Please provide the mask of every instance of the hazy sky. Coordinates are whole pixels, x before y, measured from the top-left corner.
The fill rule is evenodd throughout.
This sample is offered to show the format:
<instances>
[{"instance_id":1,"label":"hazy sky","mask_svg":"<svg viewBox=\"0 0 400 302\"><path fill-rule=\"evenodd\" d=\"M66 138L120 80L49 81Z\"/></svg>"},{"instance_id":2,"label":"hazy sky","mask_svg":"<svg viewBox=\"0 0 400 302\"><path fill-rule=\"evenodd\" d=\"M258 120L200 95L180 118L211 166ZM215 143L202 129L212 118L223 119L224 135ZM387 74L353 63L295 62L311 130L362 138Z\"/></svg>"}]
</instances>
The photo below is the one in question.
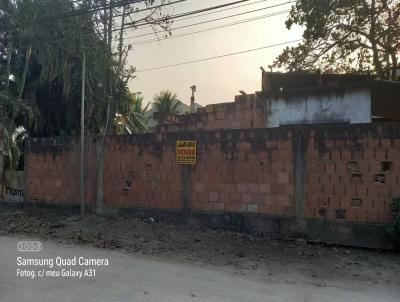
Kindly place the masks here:
<instances>
[{"instance_id":1,"label":"hazy sky","mask_svg":"<svg viewBox=\"0 0 400 302\"><path fill-rule=\"evenodd\" d=\"M191 85L197 84L196 102L202 105L223 102L232 102L240 89L252 93L261 89L261 76L260 65L266 68L282 50L286 46L279 46L271 48L208 61L163 69L137 73L137 78L130 82L130 87L133 91L142 92L146 102L152 101L153 96L161 90L169 89L177 94L180 100L187 104L190 104ZM132 46L133 50L129 56L129 62L139 70L205 58L295 40L301 38L302 31L300 27L288 31L284 25L288 12L280 15L232 26L191 35L169 39L158 42ZM252 0L237 5L252 4L204 16L174 22L172 28L250 11L288 2L285 0ZM173 30L173 36L189 32L196 31L273 13L288 10L292 4L287 4L282 6L267 9L217 21L181 29ZM169 7L168 13L175 14L230 2L234 0L188 0ZM153 39L155 36L144 36L127 40L133 43ZM151 29L143 29L128 32L127 36L149 33Z\"/></svg>"}]
</instances>

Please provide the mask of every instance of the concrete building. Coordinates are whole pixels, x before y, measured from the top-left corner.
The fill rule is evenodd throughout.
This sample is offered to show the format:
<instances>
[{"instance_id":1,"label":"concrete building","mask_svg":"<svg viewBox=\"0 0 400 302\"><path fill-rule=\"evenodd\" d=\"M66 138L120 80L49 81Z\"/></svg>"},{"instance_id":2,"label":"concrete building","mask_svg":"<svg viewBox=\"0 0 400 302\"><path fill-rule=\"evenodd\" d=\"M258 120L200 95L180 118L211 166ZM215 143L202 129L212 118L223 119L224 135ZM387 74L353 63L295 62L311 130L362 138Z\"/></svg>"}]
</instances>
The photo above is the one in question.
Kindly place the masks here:
<instances>
[{"instance_id":1,"label":"concrete building","mask_svg":"<svg viewBox=\"0 0 400 302\"><path fill-rule=\"evenodd\" d=\"M198 109L196 113L176 116L163 116L163 125L158 126L157 131L165 132L222 129L273 128L288 125L313 124L359 124L383 121L392 121L400 119L400 82L376 80L368 76L352 75L342 75L299 73L280 73L266 72L262 70L262 90L252 94L247 94L243 92L235 97L235 101L229 103L211 104Z\"/></svg>"},{"instance_id":2,"label":"concrete building","mask_svg":"<svg viewBox=\"0 0 400 302\"><path fill-rule=\"evenodd\" d=\"M396 120L400 118L400 82L375 80L367 76L319 74L289 73L271 73L262 71L262 91L257 93L258 97L264 101L266 108L266 128L272 128L284 125L307 124L344 123L354 124L369 123L379 120Z\"/></svg>"}]
</instances>

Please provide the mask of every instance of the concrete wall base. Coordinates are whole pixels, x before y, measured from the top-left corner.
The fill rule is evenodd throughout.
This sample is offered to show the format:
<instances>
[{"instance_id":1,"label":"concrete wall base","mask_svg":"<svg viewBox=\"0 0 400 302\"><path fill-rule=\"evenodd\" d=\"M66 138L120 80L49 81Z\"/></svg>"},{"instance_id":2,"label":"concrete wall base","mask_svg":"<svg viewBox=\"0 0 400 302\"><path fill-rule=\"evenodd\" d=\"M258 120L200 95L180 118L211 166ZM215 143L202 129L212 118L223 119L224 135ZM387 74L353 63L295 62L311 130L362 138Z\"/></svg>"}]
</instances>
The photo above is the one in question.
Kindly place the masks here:
<instances>
[{"instance_id":1,"label":"concrete wall base","mask_svg":"<svg viewBox=\"0 0 400 302\"><path fill-rule=\"evenodd\" d=\"M342 222L334 222L322 219L310 218L300 220L290 217L233 213L216 213L197 211L187 211L156 209L134 208L117 208L111 207L96 210L96 214L108 216L129 215L140 217L152 217L156 220L168 219L178 223L183 223L195 227L207 227L228 229L240 231L254 232L263 232L279 239L290 240L300 238L308 241L329 244L335 244L356 247L380 249L393 249L393 245L390 237L387 231L388 226L381 224L356 223ZM58 205L42 203L14 203L0 202L0 209L34 208L36 209L42 207L65 211L76 214L79 214L79 206L75 205Z\"/></svg>"},{"instance_id":2,"label":"concrete wall base","mask_svg":"<svg viewBox=\"0 0 400 302\"><path fill-rule=\"evenodd\" d=\"M196 211L190 211L186 213L179 211L152 209L126 208L104 208L96 213L100 215L117 215L126 214L138 216L152 217L155 219L171 219L175 221L185 223L194 227L201 227L203 226L221 228L252 232L252 231L268 233L275 237L287 240L301 238L311 242L317 242L329 244L335 244L356 247L380 249L393 249L393 245L390 237L387 231L388 226L381 224L356 223L342 222L334 222L322 219L310 218L300 220L290 217L264 215L229 213L215 213Z\"/></svg>"}]
</instances>

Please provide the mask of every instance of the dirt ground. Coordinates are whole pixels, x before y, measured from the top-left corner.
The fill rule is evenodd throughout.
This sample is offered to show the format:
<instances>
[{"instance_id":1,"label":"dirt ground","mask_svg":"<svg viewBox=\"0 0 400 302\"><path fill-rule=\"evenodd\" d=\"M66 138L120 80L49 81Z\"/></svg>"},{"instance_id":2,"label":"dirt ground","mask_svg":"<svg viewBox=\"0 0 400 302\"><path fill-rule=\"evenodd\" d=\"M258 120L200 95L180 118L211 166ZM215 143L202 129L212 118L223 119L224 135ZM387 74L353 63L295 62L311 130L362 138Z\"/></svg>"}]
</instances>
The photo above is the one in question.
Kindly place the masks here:
<instances>
[{"instance_id":1,"label":"dirt ground","mask_svg":"<svg viewBox=\"0 0 400 302\"><path fill-rule=\"evenodd\" d=\"M278 274L283 277L287 271L287 282L298 282L289 278L291 271L306 277L317 287L322 287L339 282L363 282L367 287L379 284L400 289L400 254L394 252L360 249L336 246L328 246L303 242L278 240L271 235L259 233L247 233L228 230L205 228L196 228L166 220L158 220L151 217L110 217L88 216L82 217L78 215L45 208L31 209L9 209L0 211L0 235L20 235L34 237L58 243L77 244L109 249L120 249L130 253L155 256L185 263L203 264L233 269L235 274L241 275L263 273L266 277Z\"/></svg>"}]
</instances>

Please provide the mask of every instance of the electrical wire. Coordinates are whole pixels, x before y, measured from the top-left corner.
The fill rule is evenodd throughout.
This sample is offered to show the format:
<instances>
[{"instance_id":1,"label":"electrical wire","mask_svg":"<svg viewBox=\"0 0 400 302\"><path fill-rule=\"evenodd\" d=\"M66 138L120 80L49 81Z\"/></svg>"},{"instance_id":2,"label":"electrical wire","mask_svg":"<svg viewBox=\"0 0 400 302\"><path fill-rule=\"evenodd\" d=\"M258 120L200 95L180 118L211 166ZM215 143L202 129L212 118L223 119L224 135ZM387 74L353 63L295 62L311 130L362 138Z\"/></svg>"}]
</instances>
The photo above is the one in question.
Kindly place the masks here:
<instances>
[{"instance_id":1,"label":"electrical wire","mask_svg":"<svg viewBox=\"0 0 400 302\"><path fill-rule=\"evenodd\" d=\"M173 39L177 38L205 32L209 31L228 27L241 24L255 21L267 18L284 14L290 12L290 10L283 10L285 11L281 11L256 17L252 18L250 18L218 26L200 30L196 31L179 34L166 37L165 37L161 39L152 39L130 43L128 44L132 46L141 45L157 42L159 42L165 40ZM125 41L130 39L133 37L124 37Z\"/></svg>"},{"instance_id":2,"label":"electrical wire","mask_svg":"<svg viewBox=\"0 0 400 302\"><path fill-rule=\"evenodd\" d=\"M156 70L164 69L174 67L201 62L218 59L231 56L247 53L251 52L270 48L289 44L302 41L301 39L296 39L298 40L294 40L275 44L268 45L256 48L239 51L211 57L200 59L188 61L183 62L179 63L154 67L142 69L137 70L136 72L146 72Z\"/></svg>"},{"instance_id":3,"label":"electrical wire","mask_svg":"<svg viewBox=\"0 0 400 302\"><path fill-rule=\"evenodd\" d=\"M121 1L113 3L108 4L108 5L85 9L78 10L62 13L47 16L39 18L32 22L22 24L22 26L32 25L38 22L48 21L50 20L66 18L79 16L82 15L93 13L98 11L120 7L127 5L135 4L147 1L145 0L121 0Z\"/></svg>"},{"instance_id":4,"label":"electrical wire","mask_svg":"<svg viewBox=\"0 0 400 302\"><path fill-rule=\"evenodd\" d=\"M206 8L199 10L191 11L180 14L176 16L174 15L170 17L170 19L174 19L175 17L179 17L183 15L185 16L197 14L199 11L202 12L206 10L208 10L217 9L221 7L221 5L217 5L219 6L215 6ZM41 44L46 43L51 44L70 40L73 36L69 36L69 37L62 38L54 40L44 40L40 42ZM236 1L227 3L222 6L226 6L227 6L236 4L245 1L250 1L248 0L243 0L239 1ZM81 33L81 37L89 36L93 34L93 30L92 32ZM275 7L293 2L292 0L291 2L287 2L268 7L269 8ZM229 16L230 17L241 15L248 13L249 12L245 12L243 13L237 14ZM140 26L143 25L147 25L147 23L142 23L144 24L137 24L135 25L135 29ZM221 20L227 18L227 16L219 18L213 20L216 21ZM121 28L114 28L113 32L121 30ZM265 9L267 8L263 8L261 9L251 11L254 12L260 10ZM200 23L201 24L209 22L205 21ZM128 29L133 27L131 26L129 27L123 29ZM158 20L154 20L154 22L158 22Z\"/></svg>"},{"instance_id":5,"label":"electrical wire","mask_svg":"<svg viewBox=\"0 0 400 302\"><path fill-rule=\"evenodd\" d=\"M240 5L232 7L227 7L229 8L219 10L217 11L213 11L202 14L197 15L195 16L191 16L184 18L179 19L178 21L181 21L194 18L200 17L204 16L221 12L235 9L246 6L253 5L264 2L271 1L269 0L258 0L260 1L250 2L252 3L247 3Z\"/></svg>"},{"instance_id":6,"label":"electrical wire","mask_svg":"<svg viewBox=\"0 0 400 302\"><path fill-rule=\"evenodd\" d=\"M199 25L208 23L222 20L243 15L260 11L268 9L273 8L292 3L294 1L275 5L274 5L261 8L244 12L230 15L213 19L203 21L173 28L173 29L170 30L175 30ZM151 33L147 33L131 36L130 35L129 39L137 37L141 37L145 36L152 35L159 33L163 33L165 31L155 31Z\"/></svg>"},{"instance_id":7,"label":"electrical wire","mask_svg":"<svg viewBox=\"0 0 400 302\"><path fill-rule=\"evenodd\" d=\"M173 20L173 22L178 22L190 19L197 18L204 16L218 13L226 11L235 9L246 6L251 5L258 4L258 3L270 1L271 0L260 0L258 1L244 4L232 7L229 7L225 9L215 10L217 11L212 11L202 14L194 15L177 19L178 20ZM152 28L151 24L140 28L138 28L139 30L148 28Z\"/></svg>"}]
</instances>

